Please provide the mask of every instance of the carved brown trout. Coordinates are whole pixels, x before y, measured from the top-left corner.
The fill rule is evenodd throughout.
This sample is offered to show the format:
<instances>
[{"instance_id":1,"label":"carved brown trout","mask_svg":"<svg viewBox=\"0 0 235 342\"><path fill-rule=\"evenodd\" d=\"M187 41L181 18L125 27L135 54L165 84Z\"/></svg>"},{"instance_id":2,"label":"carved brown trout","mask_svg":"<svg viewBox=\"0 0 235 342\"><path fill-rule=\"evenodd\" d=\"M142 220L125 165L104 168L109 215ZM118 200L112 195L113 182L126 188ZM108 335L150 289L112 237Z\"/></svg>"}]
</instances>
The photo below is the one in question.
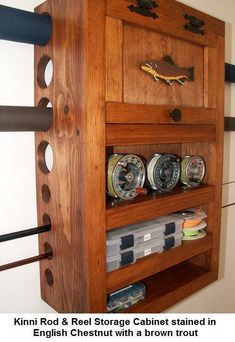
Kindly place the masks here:
<instances>
[{"instance_id":1,"label":"carved brown trout","mask_svg":"<svg viewBox=\"0 0 235 342\"><path fill-rule=\"evenodd\" d=\"M194 79L194 67L187 68L183 68L176 65L174 63L171 57L169 56L165 56L162 61L152 61L146 62L142 65L141 66L142 69L153 76L156 81L160 79L162 79L166 81L169 85L173 85L173 81L177 81L181 84L183 85L185 80L189 80L193 81Z\"/></svg>"}]
</instances>

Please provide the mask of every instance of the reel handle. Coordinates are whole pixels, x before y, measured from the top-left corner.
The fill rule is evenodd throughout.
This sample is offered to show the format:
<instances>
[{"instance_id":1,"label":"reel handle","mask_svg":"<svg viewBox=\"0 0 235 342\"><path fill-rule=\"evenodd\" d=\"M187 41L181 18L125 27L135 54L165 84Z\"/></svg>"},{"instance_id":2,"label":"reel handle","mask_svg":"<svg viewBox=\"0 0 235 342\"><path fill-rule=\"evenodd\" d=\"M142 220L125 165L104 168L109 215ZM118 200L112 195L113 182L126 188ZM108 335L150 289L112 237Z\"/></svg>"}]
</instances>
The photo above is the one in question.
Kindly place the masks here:
<instances>
[{"instance_id":1,"label":"reel handle","mask_svg":"<svg viewBox=\"0 0 235 342\"><path fill-rule=\"evenodd\" d=\"M146 188L140 187L138 187L135 189L137 194L142 195L142 196L147 195L148 192Z\"/></svg>"}]
</instances>

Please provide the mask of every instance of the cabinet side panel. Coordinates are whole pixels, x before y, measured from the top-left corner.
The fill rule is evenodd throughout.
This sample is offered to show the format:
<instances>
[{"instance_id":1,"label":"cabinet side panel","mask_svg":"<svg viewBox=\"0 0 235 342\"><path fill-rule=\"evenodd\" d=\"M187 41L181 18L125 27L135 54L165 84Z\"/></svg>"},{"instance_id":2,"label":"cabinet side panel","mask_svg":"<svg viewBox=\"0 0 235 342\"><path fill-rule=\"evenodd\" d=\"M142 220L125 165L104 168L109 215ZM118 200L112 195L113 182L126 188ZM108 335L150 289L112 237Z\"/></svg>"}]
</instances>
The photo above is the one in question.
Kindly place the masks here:
<instances>
[{"instance_id":1,"label":"cabinet side panel","mask_svg":"<svg viewBox=\"0 0 235 342\"><path fill-rule=\"evenodd\" d=\"M43 223L43 214L47 213L50 217L52 225L52 231L40 237L40 250L44 250L44 243L49 242L52 247L54 256L52 260L40 263L42 298L59 312L103 312L105 308L105 235L105 217L104 213L105 199L101 194L105 194L104 157L105 153L104 142L104 16L104 1L100 0L94 3L91 1L61 0L59 1L49 1L37 8L37 12L47 12L52 16L53 26L53 33L52 38L47 47L35 47L35 101L36 105L43 98L48 98L53 105L53 126L47 133L36 133L36 151L38 158L36 173L37 177L38 215L39 224ZM44 55L51 57L53 65L53 78L51 84L44 88L39 87L37 80L41 71L37 68ZM38 149L42 141L46 141L51 145L53 152L53 167L50 173L43 173L39 166L42 162L43 153L39 153ZM51 197L48 202L43 199L42 188L45 183L49 188ZM48 269L54 277L54 283L49 285L51 279L48 275ZM87 17L92 21L93 25L87 25Z\"/></svg>"},{"instance_id":2,"label":"cabinet side panel","mask_svg":"<svg viewBox=\"0 0 235 342\"><path fill-rule=\"evenodd\" d=\"M223 155L224 131L224 76L224 62L225 58L224 53L225 53L224 38L219 36L218 35L217 44L217 77L216 100L217 113L216 120L216 144L214 147L215 149L213 154L215 158L215 165L214 180L216 185L215 194L215 207L212 202L209 206L209 210L213 218L215 223L214 232L214 239L213 241L214 245L212 259L212 268L218 273L219 259L220 231L221 219L222 192Z\"/></svg>"},{"instance_id":3,"label":"cabinet side panel","mask_svg":"<svg viewBox=\"0 0 235 342\"><path fill-rule=\"evenodd\" d=\"M199 143L190 143L182 145L182 155L200 155L206 160L206 174L204 180L204 182L214 186L215 188L215 195L214 200L208 204L207 212L208 216L207 220L208 226L207 231L211 233L213 237L213 247L212 252L205 255L205 260L195 260L195 262L199 263L205 267L211 269L217 276L218 266L220 233L221 207L222 174L223 152L224 117L224 39L218 36L217 41L217 49L208 48L205 51L206 60L211 62L207 63L206 74L206 89L208 89L205 97L206 101L205 104L216 108L216 137L215 141L207 144ZM210 64L214 60L217 67L217 71L216 74ZM213 80L212 84L208 81Z\"/></svg>"}]
</instances>

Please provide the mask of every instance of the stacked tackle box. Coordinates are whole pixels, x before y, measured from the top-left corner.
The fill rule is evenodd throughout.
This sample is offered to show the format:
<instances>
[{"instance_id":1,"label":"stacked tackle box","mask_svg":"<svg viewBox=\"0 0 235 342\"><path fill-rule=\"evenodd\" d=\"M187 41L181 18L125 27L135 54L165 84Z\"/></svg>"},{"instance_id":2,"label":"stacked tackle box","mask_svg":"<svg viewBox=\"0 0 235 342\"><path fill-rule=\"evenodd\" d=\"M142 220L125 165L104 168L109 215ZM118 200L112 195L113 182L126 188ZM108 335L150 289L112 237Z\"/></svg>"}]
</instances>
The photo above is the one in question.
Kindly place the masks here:
<instances>
[{"instance_id":1,"label":"stacked tackle box","mask_svg":"<svg viewBox=\"0 0 235 342\"><path fill-rule=\"evenodd\" d=\"M111 231L107 233L106 250L106 264L107 272L115 270L123 266L136 262L137 259L144 257L153 253L161 253L165 250L181 245L182 237L182 227L184 220L179 218L168 215L166 216L132 225L127 226Z\"/></svg>"}]
</instances>

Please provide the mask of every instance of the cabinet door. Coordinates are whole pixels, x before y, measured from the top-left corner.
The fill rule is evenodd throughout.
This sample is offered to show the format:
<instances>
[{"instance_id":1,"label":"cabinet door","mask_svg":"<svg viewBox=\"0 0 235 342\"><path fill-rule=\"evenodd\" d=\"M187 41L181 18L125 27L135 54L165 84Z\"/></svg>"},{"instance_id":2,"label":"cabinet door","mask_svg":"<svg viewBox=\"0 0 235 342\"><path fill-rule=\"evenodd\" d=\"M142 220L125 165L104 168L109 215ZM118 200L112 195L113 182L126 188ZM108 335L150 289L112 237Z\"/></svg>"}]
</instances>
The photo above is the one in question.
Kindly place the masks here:
<instances>
[{"instance_id":1,"label":"cabinet door","mask_svg":"<svg viewBox=\"0 0 235 342\"><path fill-rule=\"evenodd\" d=\"M106 123L137 123L148 124L152 123L167 124L197 124L214 125L216 114L216 97L215 93L217 74L217 37L224 34L223 23L202 13L174 1L147 1L107 0L106 33ZM139 6L143 2L155 4L155 8L149 9ZM147 71L142 68L148 64L152 68ZM180 77L183 73L186 77Z\"/></svg>"}]
</instances>

